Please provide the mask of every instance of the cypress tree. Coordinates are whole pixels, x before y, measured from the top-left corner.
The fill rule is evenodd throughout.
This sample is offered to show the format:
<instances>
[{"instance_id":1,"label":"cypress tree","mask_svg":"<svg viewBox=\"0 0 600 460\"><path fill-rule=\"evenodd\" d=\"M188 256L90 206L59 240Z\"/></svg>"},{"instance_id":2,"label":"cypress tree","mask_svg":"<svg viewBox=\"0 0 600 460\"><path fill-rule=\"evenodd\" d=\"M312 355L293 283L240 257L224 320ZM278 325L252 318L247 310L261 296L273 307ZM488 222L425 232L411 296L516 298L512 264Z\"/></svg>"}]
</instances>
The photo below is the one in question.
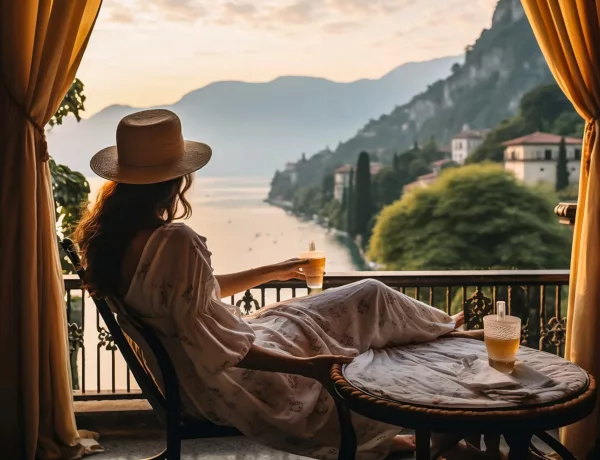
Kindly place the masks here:
<instances>
[{"instance_id":1,"label":"cypress tree","mask_svg":"<svg viewBox=\"0 0 600 460\"><path fill-rule=\"evenodd\" d=\"M354 183L354 171L353 167L350 171L349 182L349 186L347 190L346 210L346 231L349 235L353 237L356 235L355 230L355 215L354 204L355 200Z\"/></svg>"},{"instance_id":2,"label":"cypress tree","mask_svg":"<svg viewBox=\"0 0 600 460\"><path fill-rule=\"evenodd\" d=\"M395 152L393 156L393 168L396 173L398 173L400 169L400 165L399 156L397 152Z\"/></svg>"},{"instance_id":3,"label":"cypress tree","mask_svg":"<svg viewBox=\"0 0 600 460\"><path fill-rule=\"evenodd\" d=\"M559 146L557 162L556 167L556 191L561 191L568 187L569 183L569 175L567 159L565 138L563 137L560 142Z\"/></svg>"},{"instance_id":4,"label":"cypress tree","mask_svg":"<svg viewBox=\"0 0 600 460\"><path fill-rule=\"evenodd\" d=\"M364 151L360 153L357 164L356 176L355 197L354 230L356 234L361 235L364 243L368 240L370 227L370 222L374 211L371 187L370 159L369 154Z\"/></svg>"}]
</instances>

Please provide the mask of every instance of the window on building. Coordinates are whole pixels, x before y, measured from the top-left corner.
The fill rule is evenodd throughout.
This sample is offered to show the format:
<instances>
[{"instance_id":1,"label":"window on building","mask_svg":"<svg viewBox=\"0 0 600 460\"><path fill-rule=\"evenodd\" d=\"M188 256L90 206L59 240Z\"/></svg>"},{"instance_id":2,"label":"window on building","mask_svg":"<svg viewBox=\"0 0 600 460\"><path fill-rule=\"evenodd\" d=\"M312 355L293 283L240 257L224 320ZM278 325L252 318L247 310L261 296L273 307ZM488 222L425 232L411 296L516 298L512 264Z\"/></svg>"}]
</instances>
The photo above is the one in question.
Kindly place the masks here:
<instances>
[{"instance_id":1,"label":"window on building","mask_svg":"<svg viewBox=\"0 0 600 460\"><path fill-rule=\"evenodd\" d=\"M514 150L512 150L510 154L511 161L512 160L516 160L516 151Z\"/></svg>"},{"instance_id":2,"label":"window on building","mask_svg":"<svg viewBox=\"0 0 600 460\"><path fill-rule=\"evenodd\" d=\"M462 143L460 140L458 143L458 149L461 150L463 148Z\"/></svg>"},{"instance_id":3,"label":"window on building","mask_svg":"<svg viewBox=\"0 0 600 460\"><path fill-rule=\"evenodd\" d=\"M543 173L544 169L545 168L540 168L540 172L541 170Z\"/></svg>"},{"instance_id":4,"label":"window on building","mask_svg":"<svg viewBox=\"0 0 600 460\"><path fill-rule=\"evenodd\" d=\"M546 149L544 153L544 156L545 160L551 160L552 158L552 150L550 149Z\"/></svg>"},{"instance_id":5,"label":"window on building","mask_svg":"<svg viewBox=\"0 0 600 460\"><path fill-rule=\"evenodd\" d=\"M581 149L576 148L574 151L575 160L580 160L581 158Z\"/></svg>"}]
</instances>

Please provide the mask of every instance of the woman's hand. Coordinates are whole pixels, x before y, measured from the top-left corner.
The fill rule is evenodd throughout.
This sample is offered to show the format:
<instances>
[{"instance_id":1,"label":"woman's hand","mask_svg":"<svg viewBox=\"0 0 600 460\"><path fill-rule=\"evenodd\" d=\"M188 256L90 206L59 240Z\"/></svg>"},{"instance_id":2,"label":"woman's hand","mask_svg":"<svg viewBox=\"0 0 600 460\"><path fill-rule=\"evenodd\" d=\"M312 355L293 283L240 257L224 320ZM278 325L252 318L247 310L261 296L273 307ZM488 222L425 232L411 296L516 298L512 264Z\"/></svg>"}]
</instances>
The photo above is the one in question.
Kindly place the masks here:
<instances>
[{"instance_id":1,"label":"woman's hand","mask_svg":"<svg viewBox=\"0 0 600 460\"><path fill-rule=\"evenodd\" d=\"M281 281L286 281L292 279L296 279L305 280L305 275L298 269L309 263L309 259L304 259L294 258L277 264L264 266L241 272L216 276L221 292L223 298L242 292L268 282L276 280Z\"/></svg>"},{"instance_id":2,"label":"woman's hand","mask_svg":"<svg viewBox=\"0 0 600 460\"><path fill-rule=\"evenodd\" d=\"M331 371L333 364L350 364L354 358L340 355L321 355L313 357L301 359L304 363L298 373L306 377L316 380L329 390L332 388Z\"/></svg>"},{"instance_id":3,"label":"woman's hand","mask_svg":"<svg viewBox=\"0 0 600 460\"><path fill-rule=\"evenodd\" d=\"M306 259L293 258L288 260L271 266L272 270L271 273L273 280L284 281L288 280L293 279L305 280L305 274L298 269L308 264L310 260Z\"/></svg>"}]
</instances>

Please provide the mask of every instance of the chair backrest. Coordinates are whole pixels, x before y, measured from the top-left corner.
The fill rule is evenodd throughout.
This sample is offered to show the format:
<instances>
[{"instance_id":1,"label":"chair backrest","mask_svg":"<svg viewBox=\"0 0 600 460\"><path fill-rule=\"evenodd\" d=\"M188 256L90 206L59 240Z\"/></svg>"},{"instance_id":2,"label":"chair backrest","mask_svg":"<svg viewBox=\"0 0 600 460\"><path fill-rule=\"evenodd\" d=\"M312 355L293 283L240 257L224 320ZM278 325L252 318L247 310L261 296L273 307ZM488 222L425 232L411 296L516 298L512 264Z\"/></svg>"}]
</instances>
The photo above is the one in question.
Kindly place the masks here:
<instances>
[{"instance_id":1,"label":"chair backrest","mask_svg":"<svg viewBox=\"0 0 600 460\"><path fill-rule=\"evenodd\" d=\"M105 299L91 296L116 345L121 352L135 379L146 397L161 420L165 421L167 415L179 417L180 411L179 383L171 360L165 348L152 329L143 325L138 319L134 317L131 309L127 307L123 300L116 297L108 299L117 310L117 318ZM79 255L71 239L66 238L59 243L69 258L81 280L84 279L85 271L81 264ZM116 318L125 319L138 335L137 341L125 333ZM149 361L155 362L161 375L154 375L156 370L150 368ZM141 340L146 341L147 347L142 345ZM161 381L164 391L160 385L159 380ZM152 356L146 356L149 352Z\"/></svg>"}]
</instances>

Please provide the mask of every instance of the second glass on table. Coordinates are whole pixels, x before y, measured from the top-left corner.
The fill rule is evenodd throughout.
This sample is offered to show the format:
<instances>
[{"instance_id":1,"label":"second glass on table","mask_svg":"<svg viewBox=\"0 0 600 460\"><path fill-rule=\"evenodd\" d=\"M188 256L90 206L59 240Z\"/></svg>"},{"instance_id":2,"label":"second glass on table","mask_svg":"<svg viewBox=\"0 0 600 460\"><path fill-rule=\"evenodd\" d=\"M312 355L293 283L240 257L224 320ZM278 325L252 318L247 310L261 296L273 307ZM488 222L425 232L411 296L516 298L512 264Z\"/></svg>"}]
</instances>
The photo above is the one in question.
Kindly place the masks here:
<instances>
[{"instance_id":1,"label":"second glass on table","mask_svg":"<svg viewBox=\"0 0 600 460\"><path fill-rule=\"evenodd\" d=\"M305 275L307 286L310 292L317 291L321 291L323 286L323 278L325 270L326 260L326 254L322 251L317 251L314 242L309 243L309 251L300 253L299 258L304 259L308 259L309 263L303 266L301 269Z\"/></svg>"},{"instance_id":2,"label":"second glass on table","mask_svg":"<svg viewBox=\"0 0 600 460\"><path fill-rule=\"evenodd\" d=\"M521 334L521 320L519 317L504 315L505 302L498 302L498 314L487 315L483 318L484 326L484 338L486 347L488 354L489 365L499 371L506 373L511 373L514 367L517 352L520 346Z\"/></svg>"}]
</instances>

